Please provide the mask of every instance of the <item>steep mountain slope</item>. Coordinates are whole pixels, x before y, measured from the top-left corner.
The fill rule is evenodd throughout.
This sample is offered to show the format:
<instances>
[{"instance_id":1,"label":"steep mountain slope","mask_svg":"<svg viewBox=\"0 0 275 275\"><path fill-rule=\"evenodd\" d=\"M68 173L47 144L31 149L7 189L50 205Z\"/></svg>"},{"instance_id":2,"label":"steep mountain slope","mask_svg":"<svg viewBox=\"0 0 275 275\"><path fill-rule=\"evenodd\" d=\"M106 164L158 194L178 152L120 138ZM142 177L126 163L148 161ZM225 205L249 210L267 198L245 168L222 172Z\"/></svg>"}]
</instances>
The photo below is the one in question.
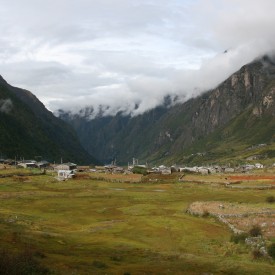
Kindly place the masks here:
<instances>
[{"instance_id":1,"label":"steep mountain slope","mask_svg":"<svg viewBox=\"0 0 275 275\"><path fill-rule=\"evenodd\" d=\"M89 152L93 152L101 160L106 163L116 159L121 163L126 163L134 157L138 156L140 159L143 155L145 160L149 152L150 152L154 149L150 148L154 145L155 138L160 130L153 127L168 110L164 107L158 107L143 115L138 116L133 118L119 114L113 117L97 117L93 120L89 120L77 115L72 116L64 112L60 112L60 117L71 124L76 130L83 147Z\"/></svg>"},{"instance_id":2,"label":"steep mountain slope","mask_svg":"<svg viewBox=\"0 0 275 275\"><path fill-rule=\"evenodd\" d=\"M118 113L115 117L98 117L92 120L88 120L79 115L72 115L61 112L60 117L70 123L76 130L84 147L89 151L95 152L96 157L106 161L114 157L120 162L125 163L133 157L158 163L163 161L174 162L202 162L212 160L225 160L225 155L229 156L227 144L243 150L248 147L258 143L270 143L274 141L275 127L275 65L270 57L265 57L260 60L254 62L243 67L222 83L216 88L186 102L170 108L162 106L136 117L125 117ZM188 157L196 155L195 152L204 157L200 158Z\"/></svg>"},{"instance_id":3,"label":"steep mountain slope","mask_svg":"<svg viewBox=\"0 0 275 275\"><path fill-rule=\"evenodd\" d=\"M61 156L64 161L73 161L83 163L90 163L96 161L83 148L80 144L76 135L73 129L63 121L57 118L49 111L43 105L33 94L28 91L10 86L1 76L0 79L0 154L7 157L16 157L33 158L37 156L53 161L60 161Z\"/></svg>"}]
</instances>

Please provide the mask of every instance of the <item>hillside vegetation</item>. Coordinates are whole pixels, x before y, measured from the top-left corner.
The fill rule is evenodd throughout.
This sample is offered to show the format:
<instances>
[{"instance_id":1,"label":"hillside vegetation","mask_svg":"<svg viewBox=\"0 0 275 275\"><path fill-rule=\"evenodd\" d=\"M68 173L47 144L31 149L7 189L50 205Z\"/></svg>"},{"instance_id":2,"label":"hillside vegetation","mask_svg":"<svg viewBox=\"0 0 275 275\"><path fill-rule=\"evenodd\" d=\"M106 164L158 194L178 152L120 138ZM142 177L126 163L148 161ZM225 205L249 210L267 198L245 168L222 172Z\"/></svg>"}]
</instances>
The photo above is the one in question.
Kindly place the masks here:
<instances>
[{"instance_id":1,"label":"hillside vegetation","mask_svg":"<svg viewBox=\"0 0 275 275\"><path fill-rule=\"evenodd\" d=\"M40 156L44 159L52 161L60 161L61 157L66 161L72 161L82 163L87 163L96 162L94 158L89 155L82 147L79 142L76 134L72 128L63 121L57 118L49 111L45 107L35 96L28 91L10 86L1 76L0 78L0 149L1 157L12 158L16 157L19 158L32 159L36 156Z\"/></svg>"}]
</instances>

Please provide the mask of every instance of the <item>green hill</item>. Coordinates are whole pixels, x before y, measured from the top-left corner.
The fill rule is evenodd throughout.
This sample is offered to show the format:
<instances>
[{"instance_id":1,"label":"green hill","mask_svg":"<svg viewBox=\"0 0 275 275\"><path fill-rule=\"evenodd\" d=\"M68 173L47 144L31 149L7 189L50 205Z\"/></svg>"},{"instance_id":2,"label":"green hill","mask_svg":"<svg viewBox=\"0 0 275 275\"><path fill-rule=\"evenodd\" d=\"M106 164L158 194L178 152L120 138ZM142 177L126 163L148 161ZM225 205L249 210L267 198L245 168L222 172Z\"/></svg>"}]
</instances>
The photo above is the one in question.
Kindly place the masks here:
<instances>
[{"instance_id":1,"label":"green hill","mask_svg":"<svg viewBox=\"0 0 275 275\"><path fill-rule=\"evenodd\" d=\"M80 163L88 163L97 161L83 149L78 140L77 136L72 128L64 122L56 117L49 111L45 107L33 94L28 91L10 86L1 76L0 79L0 152L2 157L13 158L33 158L40 155L43 159L59 162L62 156L63 161L72 161Z\"/></svg>"}]
</instances>

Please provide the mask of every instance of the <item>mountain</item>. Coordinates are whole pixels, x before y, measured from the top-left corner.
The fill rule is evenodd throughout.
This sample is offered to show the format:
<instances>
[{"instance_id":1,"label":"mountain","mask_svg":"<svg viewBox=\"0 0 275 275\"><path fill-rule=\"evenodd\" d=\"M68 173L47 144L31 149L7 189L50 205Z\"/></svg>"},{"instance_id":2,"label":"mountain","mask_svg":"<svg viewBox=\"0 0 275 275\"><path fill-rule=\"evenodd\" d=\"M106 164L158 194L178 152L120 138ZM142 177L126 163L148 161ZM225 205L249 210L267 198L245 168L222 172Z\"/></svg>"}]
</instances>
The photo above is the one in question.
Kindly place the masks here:
<instances>
[{"instance_id":1,"label":"mountain","mask_svg":"<svg viewBox=\"0 0 275 275\"><path fill-rule=\"evenodd\" d=\"M134 157L144 162L149 161L153 163L193 163L199 164L207 162L242 162L256 154L255 158L271 159L275 158L275 64L271 57L265 57L244 66L214 89L207 92L198 97L172 107L160 106L141 115L134 117L119 115L104 117L99 115L93 119L89 119L89 109L82 110L81 114L74 115L61 111L59 113L60 117L72 125L76 131L84 148L89 152L93 152L96 157L106 162L115 158L122 163L126 163Z\"/></svg>"},{"instance_id":2,"label":"mountain","mask_svg":"<svg viewBox=\"0 0 275 275\"><path fill-rule=\"evenodd\" d=\"M44 159L60 162L61 158L65 161L71 161L79 163L91 163L97 161L84 150L80 143L74 130L67 123L56 117L29 91L14 87L10 85L0 76L0 153L3 157L18 158L32 159L36 156L40 156Z\"/></svg>"}]
</instances>

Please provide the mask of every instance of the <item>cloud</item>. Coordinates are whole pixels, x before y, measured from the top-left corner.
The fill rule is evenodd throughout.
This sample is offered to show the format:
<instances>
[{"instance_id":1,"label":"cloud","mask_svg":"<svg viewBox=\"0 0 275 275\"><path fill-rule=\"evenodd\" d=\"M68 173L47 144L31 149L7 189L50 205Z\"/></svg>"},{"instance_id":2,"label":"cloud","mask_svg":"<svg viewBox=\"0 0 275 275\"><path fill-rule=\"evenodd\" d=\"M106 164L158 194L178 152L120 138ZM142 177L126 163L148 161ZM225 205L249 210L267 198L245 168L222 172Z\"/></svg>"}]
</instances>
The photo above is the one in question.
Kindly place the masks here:
<instances>
[{"instance_id":1,"label":"cloud","mask_svg":"<svg viewBox=\"0 0 275 275\"><path fill-rule=\"evenodd\" d=\"M274 0L219 0L170 0L142 0L138 1L118 0L78 0L50 0L38 1L0 0L0 73L13 85L31 90L50 109L54 111L61 108L75 113L84 108L89 108L106 115L113 114L119 111L128 114L137 115L162 103L167 94L180 100L186 100L216 86L243 65L266 53L272 52L275 48L274 14L275 4Z\"/></svg>"},{"instance_id":2,"label":"cloud","mask_svg":"<svg viewBox=\"0 0 275 275\"><path fill-rule=\"evenodd\" d=\"M0 112L7 114L10 113L11 109L12 111L13 105L11 99L1 99L0 102Z\"/></svg>"}]
</instances>

